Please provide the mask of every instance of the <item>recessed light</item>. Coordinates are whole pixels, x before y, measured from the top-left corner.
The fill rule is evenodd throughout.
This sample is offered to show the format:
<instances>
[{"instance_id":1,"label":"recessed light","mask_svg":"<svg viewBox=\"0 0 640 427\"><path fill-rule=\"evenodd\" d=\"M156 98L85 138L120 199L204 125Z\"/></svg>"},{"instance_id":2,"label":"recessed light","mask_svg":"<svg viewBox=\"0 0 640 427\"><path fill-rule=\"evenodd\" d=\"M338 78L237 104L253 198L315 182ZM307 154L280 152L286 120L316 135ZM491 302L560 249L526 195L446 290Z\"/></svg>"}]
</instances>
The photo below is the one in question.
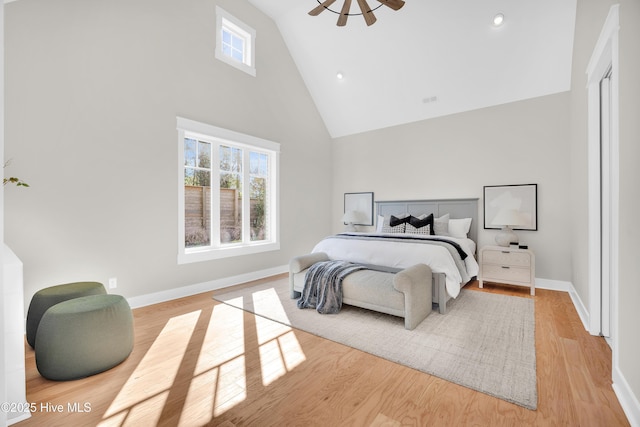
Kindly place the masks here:
<instances>
[{"instance_id":1,"label":"recessed light","mask_svg":"<svg viewBox=\"0 0 640 427\"><path fill-rule=\"evenodd\" d=\"M338 72L336 75L336 77L338 80L342 80L344 77L344 76L342 72Z\"/></svg>"},{"instance_id":2,"label":"recessed light","mask_svg":"<svg viewBox=\"0 0 640 427\"><path fill-rule=\"evenodd\" d=\"M493 25L493 26L497 27L501 26L504 22L504 15L503 13L499 13L495 15L492 21Z\"/></svg>"}]
</instances>

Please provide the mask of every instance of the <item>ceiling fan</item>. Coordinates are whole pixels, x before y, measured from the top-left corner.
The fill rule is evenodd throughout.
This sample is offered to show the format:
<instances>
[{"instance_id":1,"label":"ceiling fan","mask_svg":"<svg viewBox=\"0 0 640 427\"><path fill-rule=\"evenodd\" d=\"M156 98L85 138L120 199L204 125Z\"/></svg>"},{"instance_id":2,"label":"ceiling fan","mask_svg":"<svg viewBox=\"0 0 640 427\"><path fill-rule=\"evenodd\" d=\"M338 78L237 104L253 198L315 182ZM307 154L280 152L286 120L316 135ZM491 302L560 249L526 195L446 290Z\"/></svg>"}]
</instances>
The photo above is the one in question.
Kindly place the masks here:
<instances>
[{"instance_id":1,"label":"ceiling fan","mask_svg":"<svg viewBox=\"0 0 640 427\"><path fill-rule=\"evenodd\" d=\"M362 15L364 18L367 26L369 26L376 22L376 18L373 11L384 5L394 10L398 10L404 6L405 2L402 0L376 0L381 4L374 8L373 9L368 5L367 0L357 0L361 13L349 13L352 0L344 0L342 8L340 12L334 10L329 7L337 0L317 0L320 5L310 11L308 15L316 16L325 10L328 10L339 15L337 26L346 26L348 16L355 15Z\"/></svg>"}]
</instances>

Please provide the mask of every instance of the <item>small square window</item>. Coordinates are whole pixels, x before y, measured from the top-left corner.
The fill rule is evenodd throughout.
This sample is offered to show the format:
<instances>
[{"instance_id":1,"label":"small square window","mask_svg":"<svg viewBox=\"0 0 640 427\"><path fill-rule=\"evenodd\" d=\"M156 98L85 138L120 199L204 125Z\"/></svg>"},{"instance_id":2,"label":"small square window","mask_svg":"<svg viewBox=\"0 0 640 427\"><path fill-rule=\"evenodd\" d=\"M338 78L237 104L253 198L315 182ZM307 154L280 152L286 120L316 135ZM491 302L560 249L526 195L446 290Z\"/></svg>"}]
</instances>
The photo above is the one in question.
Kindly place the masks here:
<instances>
[{"instance_id":1,"label":"small square window","mask_svg":"<svg viewBox=\"0 0 640 427\"><path fill-rule=\"evenodd\" d=\"M241 35L234 34L229 28L223 26L222 31L222 53L227 56L237 61L242 62L248 65L245 60L245 51L246 39Z\"/></svg>"},{"instance_id":2,"label":"small square window","mask_svg":"<svg viewBox=\"0 0 640 427\"><path fill-rule=\"evenodd\" d=\"M256 76L256 71L254 62L255 56L255 38L256 34L255 30L231 15L220 7L216 7L217 34L216 49L215 54L216 58L249 74Z\"/></svg>"}]
</instances>

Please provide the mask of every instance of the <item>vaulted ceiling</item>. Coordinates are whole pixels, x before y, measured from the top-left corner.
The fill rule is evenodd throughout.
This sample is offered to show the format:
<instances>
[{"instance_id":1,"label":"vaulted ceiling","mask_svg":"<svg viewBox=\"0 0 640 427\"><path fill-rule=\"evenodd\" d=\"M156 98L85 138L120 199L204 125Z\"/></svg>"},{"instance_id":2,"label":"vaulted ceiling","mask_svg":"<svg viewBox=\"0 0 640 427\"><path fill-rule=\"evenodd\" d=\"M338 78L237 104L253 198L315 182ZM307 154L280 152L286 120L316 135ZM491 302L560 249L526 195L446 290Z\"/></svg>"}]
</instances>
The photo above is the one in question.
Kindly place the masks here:
<instances>
[{"instance_id":1,"label":"vaulted ceiling","mask_svg":"<svg viewBox=\"0 0 640 427\"><path fill-rule=\"evenodd\" d=\"M576 0L405 0L405 5L398 12L384 6L374 11L378 22L368 27L362 16L349 16L346 26L337 27L338 14L325 11L314 17L307 13L320 3L316 0L248 0L275 21L332 137L338 137L470 110L561 92L569 90L576 8ZM491 23L498 12L504 14L504 23L498 28ZM338 0L330 7L338 11L342 8L343 0ZM357 1L352 1L351 13L360 13ZM381 4L376 0L367 0L372 8Z\"/></svg>"}]
</instances>

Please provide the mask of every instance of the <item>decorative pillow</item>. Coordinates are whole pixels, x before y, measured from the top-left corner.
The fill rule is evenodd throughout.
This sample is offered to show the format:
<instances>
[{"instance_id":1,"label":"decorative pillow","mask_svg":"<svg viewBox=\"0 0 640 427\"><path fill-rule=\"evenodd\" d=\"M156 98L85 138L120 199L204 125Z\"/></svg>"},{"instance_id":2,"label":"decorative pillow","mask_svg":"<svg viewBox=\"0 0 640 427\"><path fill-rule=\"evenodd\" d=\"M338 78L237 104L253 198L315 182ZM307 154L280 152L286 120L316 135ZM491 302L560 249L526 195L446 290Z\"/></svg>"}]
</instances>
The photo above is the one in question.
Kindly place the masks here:
<instances>
[{"instance_id":1,"label":"decorative pillow","mask_svg":"<svg viewBox=\"0 0 640 427\"><path fill-rule=\"evenodd\" d=\"M405 214L402 215L392 215L391 214L389 223L391 227L394 227L408 222L411 215Z\"/></svg>"},{"instance_id":2,"label":"decorative pillow","mask_svg":"<svg viewBox=\"0 0 640 427\"><path fill-rule=\"evenodd\" d=\"M411 224L407 223L406 226L405 230L405 234L412 234L427 235L431 235L431 225L429 224L425 226L418 228L413 227Z\"/></svg>"},{"instance_id":3,"label":"decorative pillow","mask_svg":"<svg viewBox=\"0 0 640 427\"><path fill-rule=\"evenodd\" d=\"M450 219L448 223L448 232L451 237L462 238L466 238L470 228L472 218L464 218L462 219Z\"/></svg>"},{"instance_id":4,"label":"decorative pillow","mask_svg":"<svg viewBox=\"0 0 640 427\"><path fill-rule=\"evenodd\" d=\"M405 224L408 220L409 216L407 213L402 215L391 215L388 217L385 216L384 222L382 230L383 233L405 233Z\"/></svg>"},{"instance_id":5,"label":"decorative pillow","mask_svg":"<svg viewBox=\"0 0 640 427\"><path fill-rule=\"evenodd\" d=\"M382 232L384 224L384 220L385 220L384 216L380 215L377 216L376 228L376 232L378 233Z\"/></svg>"},{"instance_id":6,"label":"decorative pillow","mask_svg":"<svg viewBox=\"0 0 640 427\"><path fill-rule=\"evenodd\" d=\"M411 216L410 215L409 220L406 225L405 233L430 235L432 233L433 223L434 219L433 214L424 214L417 217Z\"/></svg>"},{"instance_id":7,"label":"decorative pillow","mask_svg":"<svg viewBox=\"0 0 640 427\"><path fill-rule=\"evenodd\" d=\"M446 214L442 216L434 219L434 234L436 235L449 236L449 221L450 215Z\"/></svg>"}]
</instances>

